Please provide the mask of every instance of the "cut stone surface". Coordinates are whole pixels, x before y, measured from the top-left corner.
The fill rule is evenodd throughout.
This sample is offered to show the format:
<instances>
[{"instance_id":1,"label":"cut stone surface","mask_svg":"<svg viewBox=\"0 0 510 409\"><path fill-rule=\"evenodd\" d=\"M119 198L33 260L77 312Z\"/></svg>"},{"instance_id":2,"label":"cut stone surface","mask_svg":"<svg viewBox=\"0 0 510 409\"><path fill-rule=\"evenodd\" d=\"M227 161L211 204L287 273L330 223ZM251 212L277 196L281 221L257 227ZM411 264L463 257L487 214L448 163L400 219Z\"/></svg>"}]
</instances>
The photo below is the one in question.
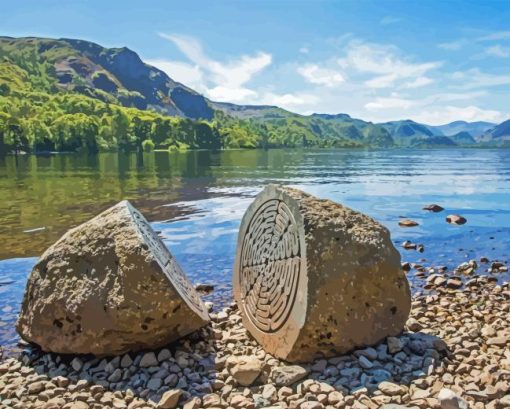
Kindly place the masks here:
<instances>
[{"instance_id":1,"label":"cut stone surface","mask_svg":"<svg viewBox=\"0 0 510 409\"><path fill-rule=\"evenodd\" d=\"M69 231L43 254L29 277L19 318L16 328L24 340L38 344L44 351L102 355L116 355L136 350L157 348L182 337L206 325L209 319L206 307L174 258L143 216L128 201L123 201L83 224Z\"/></svg>"},{"instance_id":2,"label":"cut stone surface","mask_svg":"<svg viewBox=\"0 0 510 409\"><path fill-rule=\"evenodd\" d=\"M296 189L270 185L259 194L245 213L240 227L233 280L234 295L242 316L244 325L256 340L270 353L291 362L304 362L320 356L336 356L357 348L374 344L388 336L394 336L401 332L408 317L411 303L409 284L400 266L400 255L391 242L389 231L370 217L328 200L321 200Z\"/></svg>"}]
</instances>

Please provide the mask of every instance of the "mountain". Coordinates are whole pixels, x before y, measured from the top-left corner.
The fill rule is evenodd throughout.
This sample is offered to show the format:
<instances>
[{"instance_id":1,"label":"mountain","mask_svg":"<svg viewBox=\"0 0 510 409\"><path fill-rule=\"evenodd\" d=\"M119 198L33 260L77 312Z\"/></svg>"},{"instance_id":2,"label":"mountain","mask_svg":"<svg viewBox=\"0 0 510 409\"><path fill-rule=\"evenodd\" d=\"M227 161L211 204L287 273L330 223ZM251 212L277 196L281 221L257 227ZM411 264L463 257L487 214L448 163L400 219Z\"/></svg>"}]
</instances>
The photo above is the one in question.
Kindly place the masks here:
<instances>
[{"instance_id":1,"label":"mountain","mask_svg":"<svg viewBox=\"0 0 510 409\"><path fill-rule=\"evenodd\" d=\"M410 146L413 140L417 138L426 138L434 136L434 135L426 125L420 124L411 120L403 120L399 121L395 121L378 124L388 131L396 143L405 146Z\"/></svg>"},{"instance_id":2,"label":"mountain","mask_svg":"<svg viewBox=\"0 0 510 409\"><path fill-rule=\"evenodd\" d=\"M477 138L477 142L489 144L494 145L501 145L510 146L510 119L509 119L494 127L484 133Z\"/></svg>"},{"instance_id":3,"label":"mountain","mask_svg":"<svg viewBox=\"0 0 510 409\"><path fill-rule=\"evenodd\" d=\"M430 136L428 137L421 137L415 138L410 141L410 145L413 147L422 148L445 147L454 147L458 145L450 137L442 136Z\"/></svg>"},{"instance_id":4,"label":"mountain","mask_svg":"<svg viewBox=\"0 0 510 409\"><path fill-rule=\"evenodd\" d=\"M460 121L437 127L427 126L411 120L394 121L378 124L351 117L345 113L300 115L275 106L263 105L241 105L212 101L190 88L172 79L164 72L142 61L135 52L127 48L106 48L88 41L71 39L23 38L0 37L0 154L12 151L71 151L84 149L94 152L101 150L260 148L287 147L355 147L438 146L465 145L480 141L505 140L506 136L497 127L477 138L478 133L492 124L484 122L470 123Z\"/></svg>"},{"instance_id":5,"label":"mountain","mask_svg":"<svg viewBox=\"0 0 510 409\"><path fill-rule=\"evenodd\" d=\"M215 113L204 97L191 89L171 79L163 71L144 63L136 53L127 48L105 48L88 41L69 39L20 38L0 37L0 60L12 62L32 75L44 75L52 87L45 89L51 91L64 90L78 93L108 102L144 110L151 109L169 115L183 116L195 119L212 119ZM45 72L34 72L36 61L43 64Z\"/></svg>"},{"instance_id":6,"label":"mountain","mask_svg":"<svg viewBox=\"0 0 510 409\"><path fill-rule=\"evenodd\" d=\"M489 129L493 128L496 124L488 122L481 121L473 122L459 121L455 121L444 125L436 126L428 126L428 127L434 135L438 135L451 136L458 134L462 132L466 132L475 138L479 136Z\"/></svg>"},{"instance_id":7,"label":"mountain","mask_svg":"<svg viewBox=\"0 0 510 409\"><path fill-rule=\"evenodd\" d=\"M64 150L141 149L142 145L148 149L187 149L211 147L234 148L258 148L307 146L334 147L393 146L394 142L390 134L380 126L341 114L332 116L321 114L305 116L290 112L275 106L246 106L212 101L184 85L171 79L166 73L143 62L135 52L127 48L106 48L88 41L71 39L21 38L0 37L0 153L11 150ZM25 110L20 107L29 104L33 109Z\"/></svg>"},{"instance_id":8,"label":"mountain","mask_svg":"<svg viewBox=\"0 0 510 409\"><path fill-rule=\"evenodd\" d=\"M476 144L476 141L470 133L465 131L461 131L453 135L448 136L448 138L455 142L456 144L461 145L469 145Z\"/></svg>"}]
</instances>

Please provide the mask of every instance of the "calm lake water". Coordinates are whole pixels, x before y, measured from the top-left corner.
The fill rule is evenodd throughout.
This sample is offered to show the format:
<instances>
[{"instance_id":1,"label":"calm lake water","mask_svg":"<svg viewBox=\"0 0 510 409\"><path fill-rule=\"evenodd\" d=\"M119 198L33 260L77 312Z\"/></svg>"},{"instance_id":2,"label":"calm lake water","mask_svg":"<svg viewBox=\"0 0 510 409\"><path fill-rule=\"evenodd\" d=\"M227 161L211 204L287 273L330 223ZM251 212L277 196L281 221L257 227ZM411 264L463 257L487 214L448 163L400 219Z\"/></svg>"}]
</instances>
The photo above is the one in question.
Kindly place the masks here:
<instances>
[{"instance_id":1,"label":"calm lake water","mask_svg":"<svg viewBox=\"0 0 510 409\"><path fill-rule=\"evenodd\" d=\"M0 344L11 348L17 341L14 325L27 276L39 255L69 228L77 225L122 199L128 199L144 213L193 281L215 284L215 291L207 297L220 305L231 300L230 280L239 223L252 198L266 183L279 183L295 186L320 197L332 199L370 215L388 227L405 261L418 262L426 266L445 265L452 269L461 262L483 256L506 262L510 261L510 150L466 149L431 150L345 150L291 150L245 151L131 154L101 154L94 156L62 155L45 157L25 156L18 159L17 166L14 157L0 158ZM445 221L446 214L459 213L469 220L465 226L450 226ZM404 239L425 245L425 253L401 249ZM397 224L401 215L420 222L417 228L401 228ZM435 202L447 209L440 213L424 212L422 206ZM420 291L423 281L411 273L409 277L415 291ZM500 275L499 280L508 280L508 275Z\"/></svg>"}]
</instances>

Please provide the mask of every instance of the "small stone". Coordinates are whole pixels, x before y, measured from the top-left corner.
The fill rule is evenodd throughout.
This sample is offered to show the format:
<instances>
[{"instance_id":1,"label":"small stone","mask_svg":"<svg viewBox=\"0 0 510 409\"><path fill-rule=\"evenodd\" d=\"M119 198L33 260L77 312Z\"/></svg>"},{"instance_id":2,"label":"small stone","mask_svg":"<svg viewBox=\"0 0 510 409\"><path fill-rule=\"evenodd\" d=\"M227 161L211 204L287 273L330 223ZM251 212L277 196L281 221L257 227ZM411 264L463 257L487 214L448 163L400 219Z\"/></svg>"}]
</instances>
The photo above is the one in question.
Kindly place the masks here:
<instances>
[{"instance_id":1,"label":"small stone","mask_svg":"<svg viewBox=\"0 0 510 409\"><path fill-rule=\"evenodd\" d=\"M413 318L409 318L406 323L407 328L411 331L413 332L417 332L421 330L423 328L421 324L415 319Z\"/></svg>"},{"instance_id":2,"label":"small stone","mask_svg":"<svg viewBox=\"0 0 510 409\"><path fill-rule=\"evenodd\" d=\"M133 365L133 361L130 356L129 354L124 354L120 362L120 366L123 368L127 368Z\"/></svg>"},{"instance_id":3,"label":"small stone","mask_svg":"<svg viewBox=\"0 0 510 409\"><path fill-rule=\"evenodd\" d=\"M414 243L408 240L407 240L402 243L402 247L405 249L411 250L415 250L417 248L417 244Z\"/></svg>"},{"instance_id":4,"label":"small stone","mask_svg":"<svg viewBox=\"0 0 510 409\"><path fill-rule=\"evenodd\" d=\"M271 384L266 384L263 389L262 392L262 397L272 402L274 402L276 399L277 394L277 390L275 386Z\"/></svg>"},{"instance_id":5,"label":"small stone","mask_svg":"<svg viewBox=\"0 0 510 409\"><path fill-rule=\"evenodd\" d=\"M108 377L108 381L112 383L114 383L119 382L122 378L122 370L119 368L118 368Z\"/></svg>"},{"instance_id":6,"label":"small stone","mask_svg":"<svg viewBox=\"0 0 510 409\"><path fill-rule=\"evenodd\" d=\"M320 409L324 408L324 405L321 403L317 401L305 401L299 405L299 409Z\"/></svg>"},{"instance_id":7,"label":"small stone","mask_svg":"<svg viewBox=\"0 0 510 409\"><path fill-rule=\"evenodd\" d=\"M161 378L153 378L149 380L147 384L147 388L153 391L156 391L162 386L163 382Z\"/></svg>"},{"instance_id":8,"label":"small stone","mask_svg":"<svg viewBox=\"0 0 510 409\"><path fill-rule=\"evenodd\" d=\"M373 367L373 363L367 358L364 356L360 356L358 359L360 366L365 369L369 369Z\"/></svg>"},{"instance_id":9,"label":"small stone","mask_svg":"<svg viewBox=\"0 0 510 409\"><path fill-rule=\"evenodd\" d=\"M369 347L364 349L355 351L355 353L354 354L359 357L360 356L364 356L371 360L373 360L377 359L377 351L373 348Z\"/></svg>"},{"instance_id":10,"label":"small stone","mask_svg":"<svg viewBox=\"0 0 510 409\"><path fill-rule=\"evenodd\" d=\"M432 212L440 212L444 210L444 208L436 204L431 204L423 207L423 211L424 210Z\"/></svg>"},{"instance_id":11,"label":"small stone","mask_svg":"<svg viewBox=\"0 0 510 409\"><path fill-rule=\"evenodd\" d=\"M459 396L451 390L446 388L442 388L437 397L441 407L441 409L468 409L469 407L466 401Z\"/></svg>"},{"instance_id":12,"label":"small stone","mask_svg":"<svg viewBox=\"0 0 510 409\"><path fill-rule=\"evenodd\" d=\"M308 370L301 366L297 365L290 365L288 366L282 366L274 368L271 372L271 378L277 386L288 386L293 384L304 378L308 374Z\"/></svg>"},{"instance_id":13,"label":"small stone","mask_svg":"<svg viewBox=\"0 0 510 409\"><path fill-rule=\"evenodd\" d=\"M260 374L262 369L262 364L260 360L253 356L243 356L237 359L237 363L231 368L230 372L233 378L240 384L244 386L250 386L257 378Z\"/></svg>"},{"instance_id":14,"label":"small stone","mask_svg":"<svg viewBox=\"0 0 510 409\"><path fill-rule=\"evenodd\" d=\"M344 398L344 396L341 392L335 391L333 391L328 394L328 403L331 405L335 405L341 402L343 402Z\"/></svg>"},{"instance_id":15,"label":"small stone","mask_svg":"<svg viewBox=\"0 0 510 409\"><path fill-rule=\"evenodd\" d=\"M455 215L449 215L446 217L446 221L451 224L460 225L462 225L466 223L468 221L463 216L457 215L453 214Z\"/></svg>"},{"instance_id":16,"label":"small stone","mask_svg":"<svg viewBox=\"0 0 510 409\"><path fill-rule=\"evenodd\" d=\"M385 394L391 396L404 395L407 391L401 386L390 382L384 381L378 385L378 389Z\"/></svg>"},{"instance_id":17,"label":"small stone","mask_svg":"<svg viewBox=\"0 0 510 409\"><path fill-rule=\"evenodd\" d=\"M180 398L182 394L182 390L178 389L174 389L172 390L166 391L161 398L157 406L158 409L173 409L177 407Z\"/></svg>"},{"instance_id":18,"label":"small stone","mask_svg":"<svg viewBox=\"0 0 510 409\"><path fill-rule=\"evenodd\" d=\"M200 398L196 397L194 397L188 401L183 405L183 409L200 409L202 403Z\"/></svg>"},{"instance_id":19,"label":"small stone","mask_svg":"<svg viewBox=\"0 0 510 409\"><path fill-rule=\"evenodd\" d=\"M510 344L510 336L503 336L499 337L489 338L487 341L487 345L494 345L503 347L507 346L507 348Z\"/></svg>"},{"instance_id":20,"label":"small stone","mask_svg":"<svg viewBox=\"0 0 510 409\"><path fill-rule=\"evenodd\" d=\"M455 289L462 287L462 281L461 279L456 277L451 277L453 278L448 279L446 283L446 285L448 288Z\"/></svg>"},{"instance_id":21,"label":"small stone","mask_svg":"<svg viewBox=\"0 0 510 409\"><path fill-rule=\"evenodd\" d=\"M35 382L30 384L28 387L28 393L31 394L37 394L43 391L44 389L45 388L43 383L39 381L40 382Z\"/></svg>"},{"instance_id":22,"label":"small stone","mask_svg":"<svg viewBox=\"0 0 510 409\"><path fill-rule=\"evenodd\" d=\"M198 284L195 286L195 290L200 293L203 294L208 294L214 291L214 286L210 284Z\"/></svg>"},{"instance_id":23,"label":"small stone","mask_svg":"<svg viewBox=\"0 0 510 409\"><path fill-rule=\"evenodd\" d=\"M403 344L399 338L393 337L388 337L387 339L388 351L390 354L394 354L399 352L403 349Z\"/></svg>"},{"instance_id":24,"label":"small stone","mask_svg":"<svg viewBox=\"0 0 510 409\"><path fill-rule=\"evenodd\" d=\"M71 366L75 372L80 372L83 366L83 363L81 359L77 357L75 357L71 362Z\"/></svg>"},{"instance_id":25,"label":"small stone","mask_svg":"<svg viewBox=\"0 0 510 409\"><path fill-rule=\"evenodd\" d=\"M162 362L172 357L172 355L170 351L166 348L163 348L158 354L157 358L158 362Z\"/></svg>"},{"instance_id":26,"label":"small stone","mask_svg":"<svg viewBox=\"0 0 510 409\"><path fill-rule=\"evenodd\" d=\"M407 219L401 219L398 224L402 227L411 227L418 226L419 224L419 223L413 220Z\"/></svg>"},{"instance_id":27,"label":"small stone","mask_svg":"<svg viewBox=\"0 0 510 409\"><path fill-rule=\"evenodd\" d=\"M154 352L148 352L143 355L143 356L139 364L140 367L145 368L145 367L158 366L158 361Z\"/></svg>"},{"instance_id":28,"label":"small stone","mask_svg":"<svg viewBox=\"0 0 510 409\"><path fill-rule=\"evenodd\" d=\"M327 365L327 360L322 359L317 361L311 366L311 371L320 372L322 372L326 369Z\"/></svg>"},{"instance_id":29,"label":"small stone","mask_svg":"<svg viewBox=\"0 0 510 409\"><path fill-rule=\"evenodd\" d=\"M218 407L222 407L221 397L217 394L206 394L202 399L202 404L204 408Z\"/></svg>"}]
</instances>

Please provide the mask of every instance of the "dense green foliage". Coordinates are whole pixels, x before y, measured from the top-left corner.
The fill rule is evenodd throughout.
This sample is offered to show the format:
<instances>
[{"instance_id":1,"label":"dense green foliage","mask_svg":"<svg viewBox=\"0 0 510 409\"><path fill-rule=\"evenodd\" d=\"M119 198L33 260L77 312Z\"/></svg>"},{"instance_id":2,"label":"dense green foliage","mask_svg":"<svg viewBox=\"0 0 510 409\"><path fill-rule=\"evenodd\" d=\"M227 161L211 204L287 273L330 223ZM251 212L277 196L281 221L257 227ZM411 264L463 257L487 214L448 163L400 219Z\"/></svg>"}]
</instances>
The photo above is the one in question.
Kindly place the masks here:
<instances>
[{"instance_id":1,"label":"dense green foliage","mask_svg":"<svg viewBox=\"0 0 510 409\"><path fill-rule=\"evenodd\" d=\"M375 126L367 127L361 131L353 125L293 114L285 118L257 118L239 119L216 110L215 117L209 121L170 116L149 109L145 110L120 105L118 100L100 89L71 89L62 87L55 75L52 63L63 53L54 51L49 56L37 52L35 47L24 47L8 53L3 49L0 65L0 153L19 151L31 152L52 151L76 151L85 150L91 152L115 150L190 149L257 148L310 146L364 146L374 144L391 144L391 138L379 135Z\"/></svg>"},{"instance_id":2,"label":"dense green foliage","mask_svg":"<svg viewBox=\"0 0 510 409\"><path fill-rule=\"evenodd\" d=\"M28 38L14 39L0 36L0 154L11 152L84 151L93 152L118 150L129 151L248 148L305 147L389 147L395 144L403 146L453 146L472 142L468 137L436 138L430 128L412 121L399 121L383 124L376 124L352 118L345 114L329 115L325 114L299 115L273 106L245 106L212 102L185 86L174 81L163 72L143 62L136 53L126 48L104 48L96 44L82 40Z\"/></svg>"},{"instance_id":3,"label":"dense green foliage","mask_svg":"<svg viewBox=\"0 0 510 409\"><path fill-rule=\"evenodd\" d=\"M74 151L85 150L92 152L114 150L140 150L144 148L171 149L196 148L219 149L223 146L217 127L203 121L193 121L189 119L163 116L154 112L122 107L80 95L68 93L49 94L40 92L10 90L0 96L0 154L16 150L29 151Z\"/></svg>"}]
</instances>

